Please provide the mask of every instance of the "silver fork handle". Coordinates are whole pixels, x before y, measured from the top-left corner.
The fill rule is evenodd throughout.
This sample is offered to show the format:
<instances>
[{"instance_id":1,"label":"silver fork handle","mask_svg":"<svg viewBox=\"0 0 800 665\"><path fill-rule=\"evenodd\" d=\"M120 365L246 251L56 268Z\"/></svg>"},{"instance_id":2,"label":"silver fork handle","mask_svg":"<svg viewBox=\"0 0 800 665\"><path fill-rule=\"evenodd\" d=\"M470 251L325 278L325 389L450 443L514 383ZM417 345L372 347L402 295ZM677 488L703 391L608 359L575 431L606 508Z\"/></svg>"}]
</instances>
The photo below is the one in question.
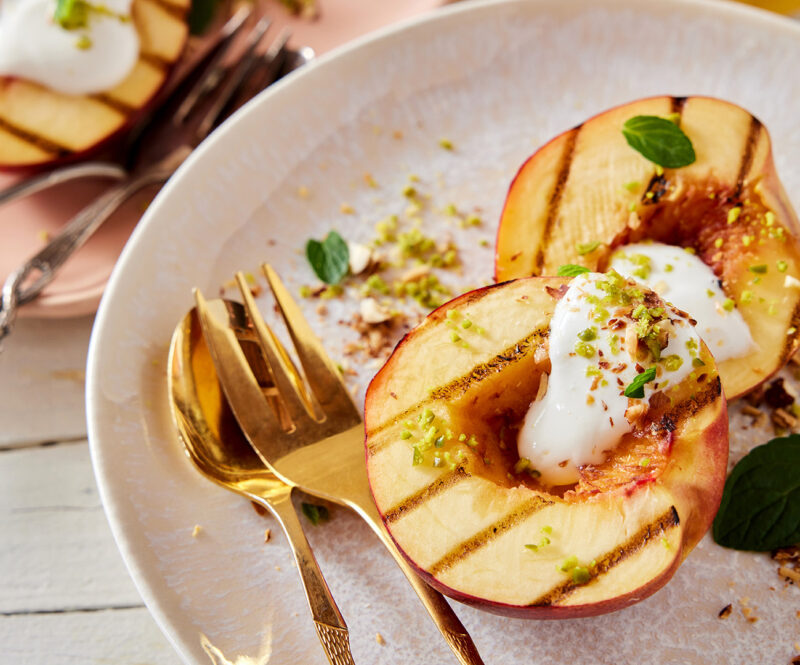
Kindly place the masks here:
<instances>
[{"instance_id":1,"label":"silver fork handle","mask_svg":"<svg viewBox=\"0 0 800 665\"><path fill-rule=\"evenodd\" d=\"M18 269L9 275L2 287L0 306L0 341L10 333L16 318L18 308L37 297L52 280L63 263L88 240L95 231L131 196L146 186L165 183L175 168L170 165L165 167L149 169L136 176L119 183L93 201L68 222L64 229L41 250ZM36 271L40 273L32 282L25 283Z\"/></svg>"},{"instance_id":2,"label":"silver fork handle","mask_svg":"<svg viewBox=\"0 0 800 665\"><path fill-rule=\"evenodd\" d=\"M0 191L0 205L22 197L28 196L59 184L87 177L97 177L121 179L128 175L122 166L109 162L88 162L56 169L50 172L31 177Z\"/></svg>"},{"instance_id":3,"label":"silver fork handle","mask_svg":"<svg viewBox=\"0 0 800 665\"><path fill-rule=\"evenodd\" d=\"M286 535L300 573L306 598L312 615L319 640L331 665L354 665L349 642L349 633L344 620L333 598L308 542L291 499L291 488L287 487L287 491L280 497L273 497L268 501L256 496L252 498L271 511L280 523Z\"/></svg>"}]
</instances>

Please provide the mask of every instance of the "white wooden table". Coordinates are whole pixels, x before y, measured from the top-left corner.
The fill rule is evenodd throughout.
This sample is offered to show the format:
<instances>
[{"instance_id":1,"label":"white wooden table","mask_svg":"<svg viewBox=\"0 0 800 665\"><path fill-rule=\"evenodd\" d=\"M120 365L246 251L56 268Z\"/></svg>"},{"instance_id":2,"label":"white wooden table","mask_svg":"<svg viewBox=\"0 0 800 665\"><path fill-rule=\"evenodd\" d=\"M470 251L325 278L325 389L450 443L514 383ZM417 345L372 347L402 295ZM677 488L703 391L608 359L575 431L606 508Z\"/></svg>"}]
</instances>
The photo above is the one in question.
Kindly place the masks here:
<instances>
[{"instance_id":1,"label":"white wooden table","mask_svg":"<svg viewBox=\"0 0 800 665\"><path fill-rule=\"evenodd\" d=\"M0 662L17 665L177 665L180 660L142 603L117 550L98 495L86 437L84 374L92 317L62 320L20 320L0 353Z\"/></svg>"}]
</instances>

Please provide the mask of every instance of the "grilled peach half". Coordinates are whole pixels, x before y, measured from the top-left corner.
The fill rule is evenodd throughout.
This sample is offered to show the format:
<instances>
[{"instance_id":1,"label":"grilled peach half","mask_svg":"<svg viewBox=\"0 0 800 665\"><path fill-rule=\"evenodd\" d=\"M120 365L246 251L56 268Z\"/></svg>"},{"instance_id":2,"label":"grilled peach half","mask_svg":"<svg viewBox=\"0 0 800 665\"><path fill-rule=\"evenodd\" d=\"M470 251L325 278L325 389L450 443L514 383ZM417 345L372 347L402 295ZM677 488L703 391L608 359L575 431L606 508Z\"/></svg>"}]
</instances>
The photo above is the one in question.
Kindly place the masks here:
<instances>
[{"instance_id":1,"label":"grilled peach half","mask_svg":"<svg viewBox=\"0 0 800 665\"><path fill-rule=\"evenodd\" d=\"M549 141L523 164L510 186L497 235L495 276L498 282L528 275L554 275L561 264L573 263L604 271L613 252L622 246L647 239L690 248L714 271L727 295L735 301L758 348L746 356L720 362L719 371L728 400L747 392L777 371L800 345L800 243L800 224L776 173L768 131L757 118L738 106L718 99L699 97L678 98L665 96L636 101L605 112ZM661 169L630 147L622 134L623 123L637 115L667 116L677 113L680 126L693 143L697 161L683 168Z\"/></svg>"},{"instance_id":2,"label":"grilled peach half","mask_svg":"<svg viewBox=\"0 0 800 665\"><path fill-rule=\"evenodd\" d=\"M528 618L562 618L595 615L623 608L647 597L666 583L709 527L719 503L724 482L728 450L726 403L713 359L704 344L699 356L705 365L668 391L669 399L652 400L646 416L600 465L581 467L579 481L572 486L548 487L521 466L516 447L516 431L550 367L548 348L549 325L560 290L569 278L536 277L516 280L467 293L437 309L405 337L368 387L365 406L366 460L373 497L388 530L402 552L431 585L453 598L499 614ZM570 422L564 422L564 437L570 436ZM420 445L426 436L433 445Z\"/></svg>"},{"instance_id":3,"label":"grilled peach half","mask_svg":"<svg viewBox=\"0 0 800 665\"><path fill-rule=\"evenodd\" d=\"M185 14L189 7L189 0L133 0L132 18L140 38L140 57L130 74L114 88L98 95L69 95L54 91L28 80L0 76L0 169L12 170L41 168L59 161L85 155L105 144L126 128L148 107L164 84L173 66L181 55L188 36Z\"/></svg>"}]
</instances>

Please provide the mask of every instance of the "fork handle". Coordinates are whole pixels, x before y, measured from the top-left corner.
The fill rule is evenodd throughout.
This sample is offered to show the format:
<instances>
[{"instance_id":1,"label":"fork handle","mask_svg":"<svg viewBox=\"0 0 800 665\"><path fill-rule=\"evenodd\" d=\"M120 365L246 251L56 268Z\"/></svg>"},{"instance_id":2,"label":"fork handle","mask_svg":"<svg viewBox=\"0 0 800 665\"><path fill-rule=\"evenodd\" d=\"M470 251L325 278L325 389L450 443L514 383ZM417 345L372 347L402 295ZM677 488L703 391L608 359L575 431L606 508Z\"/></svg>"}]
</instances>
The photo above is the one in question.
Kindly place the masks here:
<instances>
[{"instance_id":1,"label":"fork handle","mask_svg":"<svg viewBox=\"0 0 800 665\"><path fill-rule=\"evenodd\" d=\"M353 506L373 529L405 575L461 665L484 665L471 636L442 594L431 587L422 579L399 550L389 534L373 502L369 500L360 502Z\"/></svg>"},{"instance_id":2,"label":"fork handle","mask_svg":"<svg viewBox=\"0 0 800 665\"><path fill-rule=\"evenodd\" d=\"M59 184L86 177L97 177L118 179L125 178L126 170L121 166L112 162L94 161L96 162L86 162L56 169L46 173L27 178L16 184L0 190L0 205L22 197L28 196Z\"/></svg>"},{"instance_id":3,"label":"fork handle","mask_svg":"<svg viewBox=\"0 0 800 665\"><path fill-rule=\"evenodd\" d=\"M304 591L310 608L319 640L331 665L354 665L349 643L349 633L344 620L334 600L310 547L291 499L291 489L280 496L271 496L269 502L257 500L270 510L280 523L286 535L302 579Z\"/></svg>"}]
</instances>

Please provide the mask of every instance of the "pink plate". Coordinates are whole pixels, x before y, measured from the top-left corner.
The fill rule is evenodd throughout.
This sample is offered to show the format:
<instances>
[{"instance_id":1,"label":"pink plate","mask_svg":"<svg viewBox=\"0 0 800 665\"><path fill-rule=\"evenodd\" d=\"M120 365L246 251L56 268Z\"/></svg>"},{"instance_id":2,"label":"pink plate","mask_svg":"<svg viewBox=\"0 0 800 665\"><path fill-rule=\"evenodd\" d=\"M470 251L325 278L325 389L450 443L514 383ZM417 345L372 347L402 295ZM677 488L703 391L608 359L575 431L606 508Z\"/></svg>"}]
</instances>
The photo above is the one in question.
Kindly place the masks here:
<instances>
[{"instance_id":1,"label":"pink plate","mask_svg":"<svg viewBox=\"0 0 800 665\"><path fill-rule=\"evenodd\" d=\"M111 271L140 215L154 194L151 190L133 200L103 226L63 267L54 281L37 300L20 309L20 316L51 317L64 317L88 314L95 311ZM273 19L270 35L275 36L284 26L292 30L291 46L311 46L318 55L360 35L396 21L423 13L445 3L438 0L318 0L319 18L311 21L290 16L277 0L267 0L266 11ZM48 236L56 234L66 221L104 189L103 181L83 181L60 186L0 208L0 280L4 281L7 275L43 246ZM15 183L20 177L0 173L0 189Z\"/></svg>"}]
</instances>

